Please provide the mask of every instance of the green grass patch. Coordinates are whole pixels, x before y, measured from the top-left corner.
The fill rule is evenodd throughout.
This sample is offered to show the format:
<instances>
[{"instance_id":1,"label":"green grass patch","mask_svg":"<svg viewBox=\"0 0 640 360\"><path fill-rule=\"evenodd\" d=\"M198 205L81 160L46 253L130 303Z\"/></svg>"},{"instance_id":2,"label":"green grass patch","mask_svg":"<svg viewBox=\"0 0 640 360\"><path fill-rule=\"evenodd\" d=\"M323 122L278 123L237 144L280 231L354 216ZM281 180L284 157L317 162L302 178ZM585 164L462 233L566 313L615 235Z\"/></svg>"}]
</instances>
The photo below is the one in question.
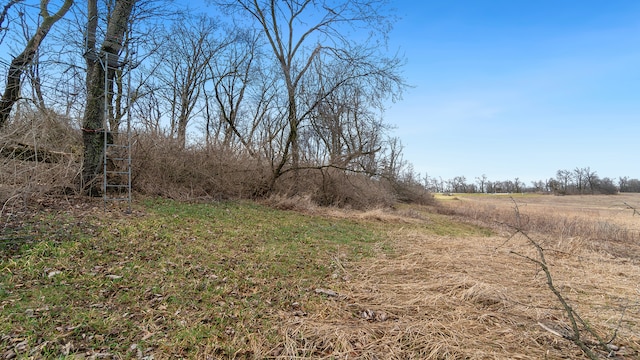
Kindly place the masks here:
<instances>
[{"instance_id":1,"label":"green grass patch","mask_svg":"<svg viewBox=\"0 0 640 360\"><path fill-rule=\"evenodd\" d=\"M449 216L437 214L429 214L429 221L424 225L422 227L423 232L428 233L432 233L440 236L461 237L480 236L484 237L494 235L494 232L489 228L466 222L459 221Z\"/></svg>"},{"instance_id":2,"label":"green grass patch","mask_svg":"<svg viewBox=\"0 0 640 360\"><path fill-rule=\"evenodd\" d=\"M11 236L30 240L3 247L0 251L0 347L14 352L18 357L29 356L57 357L72 354L104 354L125 358L152 354L158 357L201 357L205 353L218 357L251 356L252 349L276 347L283 339L278 329L281 313L297 303L310 312L323 300L312 289L328 286L332 279L334 257L351 260L373 255L373 244L383 240L382 225L364 221L333 219L277 210L251 203L234 202L205 204L188 204L166 200L149 200L142 205L143 216L111 217L98 213L81 219L59 215L46 215L11 231Z\"/></svg>"},{"instance_id":3,"label":"green grass patch","mask_svg":"<svg viewBox=\"0 0 640 360\"><path fill-rule=\"evenodd\" d=\"M416 205L409 205L405 204L397 206L399 213L407 217L423 220L417 224L411 225L411 228L427 235L432 234L440 236L460 237L481 236L492 236L496 234L489 228L463 221L457 218L439 213L432 208Z\"/></svg>"},{"instance_id":4,"label":"green grass patch","mask_svg":"<svg viewBox=\"0 0 640 360\"><path fill-rule=\"evenodd\" d=\"M518 198L534 198L544 196L548 196L543 194L537 193L526 192L524 193L462 193L442 194L435 194L434 197L439 200L455 199L468 198L493 198L500 197L511 198L509 197Z\"/></svg>"}]
</instances>

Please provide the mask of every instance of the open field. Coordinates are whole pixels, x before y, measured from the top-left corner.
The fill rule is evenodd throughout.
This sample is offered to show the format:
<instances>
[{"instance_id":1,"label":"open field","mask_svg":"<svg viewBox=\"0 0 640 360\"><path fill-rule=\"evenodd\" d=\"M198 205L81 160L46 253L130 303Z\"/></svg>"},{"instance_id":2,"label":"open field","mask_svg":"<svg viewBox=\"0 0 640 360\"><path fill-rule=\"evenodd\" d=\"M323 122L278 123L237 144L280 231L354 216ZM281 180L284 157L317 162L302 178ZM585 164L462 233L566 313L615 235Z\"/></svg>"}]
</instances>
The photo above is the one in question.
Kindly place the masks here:
<instances>
[{"instance_id":1,"label":"open field","mask_svg":"<svg viewBox=\"0 0 640 360\"><path fill-rule=\"evenodd\" d=\"M613 256L630 259L637 264L640 259L640 215L636 210L640 209L640 194L563 196L532 194L458 194L441 198L444 205L458 214L488 224L508 223L513 224L515 220L515 207L522 214L521 223L524 229L543 235L551 236L562 241L578 241L595 251L603 251Z\"/></svg>"},{"instance_id":2,"label":"open field","mask_svg":"<svg viewBox=\"0 0 640 360\"><path fill-rule=\"evenodd\" d=\"M355 212L300 206L297 211L279 210L255 203L223 202L192 204L150 199L135 204L133 215L102 211L99 203L44 207L36 215L19 218L5 210L0 218L0 358L281 359L582 359L587 357L566 335L569 322L539 266L524 258L537 256L529 241L504 224L513 221L513 201L508 197L455 195L436 208L401 206L394 210ZM640 252L623 251L623 244L634 250L633 235L640 218L615 202L622 199L632 205L640 202L639 196L609 198L536 196L515 198L532 238L541 243L556 287L598 334L613 345L611 354L594 350L597 356L637 360L640 348ZM581 219L607 229L598 246ZM584 342L595 349L594 339L583 333ZM563 226L572 228L556 234Z\"/></svg>"},{"instance_id":3,"label":"open field","mask_svg":"<svg viewBox=\"0 0 640 360\"><path fill-rule=\"evenodd\" d=\"M446 201L452 198L456 198L465 202L469 201L481 204L485 206L513 210L514 200L518 203L522 211L530 213L544 213L553 215L557 217L574 217L597 221L607 222L618 225L627 229L640 232L640 213L635 214L627 205L634 207L640 211L640 193L623 193L616 195L581 195L561 196L534 194L458 194L452 196L438 196L441 200Z\"/></svg>"}]
</instances>

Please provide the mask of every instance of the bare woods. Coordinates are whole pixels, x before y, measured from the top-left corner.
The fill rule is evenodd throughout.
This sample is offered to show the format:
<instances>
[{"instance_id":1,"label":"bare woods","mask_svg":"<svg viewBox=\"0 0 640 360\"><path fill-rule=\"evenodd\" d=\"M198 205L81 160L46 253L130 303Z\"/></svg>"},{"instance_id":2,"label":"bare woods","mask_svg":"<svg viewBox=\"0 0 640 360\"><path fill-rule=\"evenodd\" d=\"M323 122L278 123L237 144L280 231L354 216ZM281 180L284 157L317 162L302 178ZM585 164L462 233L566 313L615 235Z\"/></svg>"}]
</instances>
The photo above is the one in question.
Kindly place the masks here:
<instances>
[{"instance_id":1,"label":"bare woods","mask_svg":"<svg viewBox=\"0 0 640 360\"><path fill-rule=\"evenodd\" d=\"M0 27L0 41L11 50L0 62L6 90L14 95L0 129L0 200L4 201L19 194L66 193L98 194L103 153L100 134L110 132L112 142L124 142L125 119L132 119L133 189L141 193L179 198L263 198L275 195L304 198L319 204L362 208L401 201L430 202L431 198L402 156L402 145L384 119L384 105L400 97L407 84L400 74L405 59L388 50L385 43L395 19L387 1L369 0L341 1L214 1L203 14L191 13L168 2L142 2L133 0L66 2L70 10L48 28L48 36L35 44L29 36L48 15L49 1L9 1L4 4ZM20 86L15 86L14 62L25 50L31 54L28 62L20 61Z\"/></svg>"}]
</instances>

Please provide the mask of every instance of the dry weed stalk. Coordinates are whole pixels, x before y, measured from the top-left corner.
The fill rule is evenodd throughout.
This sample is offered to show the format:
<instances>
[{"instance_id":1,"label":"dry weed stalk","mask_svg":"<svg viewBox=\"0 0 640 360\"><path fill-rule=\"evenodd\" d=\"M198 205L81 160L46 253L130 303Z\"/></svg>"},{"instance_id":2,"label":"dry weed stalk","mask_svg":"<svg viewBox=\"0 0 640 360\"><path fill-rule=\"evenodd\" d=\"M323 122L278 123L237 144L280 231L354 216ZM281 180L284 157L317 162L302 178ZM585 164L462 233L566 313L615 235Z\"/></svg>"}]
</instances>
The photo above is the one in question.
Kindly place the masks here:
<instances>
[{"instance_id":1,"label":"dry weed stalk","mask_svg":"<svg viewBox=\"0 0 640 360\"><path fill-rule=\"evenodd\" d=\"M520 211L517 203L515 199L511 198L514 204L515 219L515 224L503 224L514 230L513 234L509 238L509 240L518 235L523 236L526 240L535 250L537 258L511 250L510 253L523 258L537 265L545 274L547 286L557 299L571 324L571 331L567 334L561 334L549 328L543 324L539 323L541 327L555 335L560 336L571 341L576 345L591 359L595 360L599 358L589 345L600 349L606 353L611 357L615 356L615 350L619 348L612 344L616 337L618 328L616 328L610 340L606 341L589 325L569 303L565 297L554 283L553 278L544 254L544 249L540 243L532 238L523 228ZM597 340L595 342L586 340L581 337L581 331L585 331Z\"/></svg>"},{"instance_id":2,"label":"dry weed stalk","mask_svg":"<svg viewBox=\"0 0 640 360\"><path fill-rule=\"evenodd\" d=\"M636 214L640 215L640 211L637 210L637 208L631 205L626 202L623 202L624 205L628 207L626 208L634 211L633 212L632 216L635 216Z\"/></svg>"}]
</instances>

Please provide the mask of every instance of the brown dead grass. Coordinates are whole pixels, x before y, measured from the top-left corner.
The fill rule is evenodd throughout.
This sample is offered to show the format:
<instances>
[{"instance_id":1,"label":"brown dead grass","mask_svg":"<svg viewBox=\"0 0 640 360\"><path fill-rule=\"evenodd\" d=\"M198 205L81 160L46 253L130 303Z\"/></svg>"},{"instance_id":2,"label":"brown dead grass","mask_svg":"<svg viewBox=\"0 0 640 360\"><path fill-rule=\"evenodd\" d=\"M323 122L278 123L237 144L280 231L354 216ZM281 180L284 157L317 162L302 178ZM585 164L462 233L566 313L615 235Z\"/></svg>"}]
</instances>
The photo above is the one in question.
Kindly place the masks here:
<instances>
[{"instance_id":1,"label":"brown dead grass","mask_svg":"<svg viewBox=\"0 0 640 360\"><path fill-rule=\"evenodd\" d=\"M522 212L535 216L544 215L555 218L574 218L594 222L607 222L628 230L640 232L640 218L634 215L625 203L640 209L640 193L622 193L617 195L585 195L561 196L530 194L467 196L460 194L456 196L460 201L445 202L449 205L471 209L504 210L513 213L513 200L517 202Z\"/></svg>"},{"instance_id":2,"label":"brown dead grass","mask_svg":"<svg viewBox=\"0 0 640 360\"><path fill-rule=\"evenodd\" d=\"M640 220L626 204L636 207L640 205L640 194L623 194L621 195L565 196L537 195L498 195L470 196L458 195L454 201L446 201L444 207L450 212L494 226L498 224L515 224L514 204L516 203L521 214L522 225L526 231L552 236L562 242L580 241L582 245L589 247L596 251L603 251L615 257L626 258L640 263Z\"/></svg>"},{"instance_id":3,"label":"brown dead grass","mask_svg":"<svg viewBox=\"0 0 640 360\"><path fill-rule=\"evenodd\" d=\"M284 345L276 351L280 358L308 357L334 359L542 359L586 358L572 342L543 329L541 324L562 334L570 326L558 302L546 285L544 275L535 265L514 253L534 256L533 250L524 239L499 236L450 237L431 235L414 226L396 226L389 233L391 251L380 249L377 256L355 263L338 264L332 285L340 296L325 299L324 307L282 314ZM640 305L637 281L640 277L640 267L636 262L587 245L588 241L575 237L561 237L537 235L547 250L547 257L556 285L574 308L602 336L609 339L616 333L613 344L621 347L615 355L622 359L638 358L640 346ZM393 221L393 216L378 215L381 221Z\"/></svg>"},{"instance_id":4,"label":"brown dead grass","mask_svg":"<svg viewBox=\"0 0 640 360\"><path fill-rule=\"evenodd\" d=\"M79 151L81 142L80 132L74 128L70 121L54 114L27 113L16 116L12 122L5 127L0 134L0 205L11 205L17 202L25 203L48 194L72 194L78 190L76 184L80 174L80 155ZM48 163L38 159L47 158L46 154L55 154L55 162Z\"/></svg>"}]
</instances>

